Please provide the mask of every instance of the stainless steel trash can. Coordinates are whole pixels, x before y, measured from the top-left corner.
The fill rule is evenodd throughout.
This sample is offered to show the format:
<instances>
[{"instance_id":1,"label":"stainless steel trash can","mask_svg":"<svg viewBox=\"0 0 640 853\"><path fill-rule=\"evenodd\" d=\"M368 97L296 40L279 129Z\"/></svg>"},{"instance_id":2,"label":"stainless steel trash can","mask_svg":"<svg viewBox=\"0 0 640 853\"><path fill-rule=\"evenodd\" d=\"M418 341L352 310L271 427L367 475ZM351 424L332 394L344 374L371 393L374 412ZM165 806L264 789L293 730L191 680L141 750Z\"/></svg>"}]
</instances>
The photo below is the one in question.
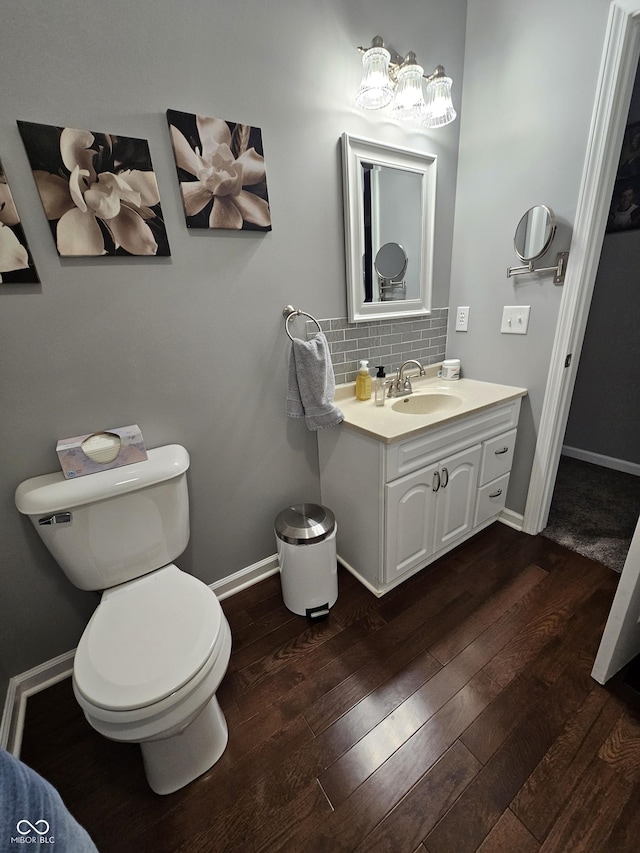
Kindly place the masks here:
<instances>
[{"instance_id":1,"label":"stainless steel trash can","mask_svg":"<svg viewBox=\"0 0 640 853\"><path fill-rule=\"evenodd\" d=\"M316 504L304 503L287 507L278 514L275 521L276 542L281 575L282 596L286 607L294 613L314 619L327 617L338 596L336 541L337 525L332 510Z\"/></svg>"}]
</instances>

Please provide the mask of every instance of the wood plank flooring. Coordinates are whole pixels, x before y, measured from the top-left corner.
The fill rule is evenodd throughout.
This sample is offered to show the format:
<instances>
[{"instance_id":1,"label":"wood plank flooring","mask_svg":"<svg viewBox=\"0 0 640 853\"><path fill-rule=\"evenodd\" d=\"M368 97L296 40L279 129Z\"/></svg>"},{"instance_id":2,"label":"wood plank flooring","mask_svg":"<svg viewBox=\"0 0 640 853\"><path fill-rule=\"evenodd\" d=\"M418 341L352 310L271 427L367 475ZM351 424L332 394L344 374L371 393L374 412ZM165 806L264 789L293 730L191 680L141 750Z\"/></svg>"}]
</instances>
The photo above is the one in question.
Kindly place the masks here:
<instances>
[{"instance_id":1,"label":"wood plank flooring","mask_svg":"<svg viewBox=\"0 0 640 853\"><path fill-rule=\"evenodd\" d=\"M194 783L168 797L155 796L146 785L138 746L109 742L89 728L74 700L68 679L28 699L22 758L57 787L70 810L89 831L101 853L153 850L160 853L236 851L446 853L553 853L623 853L640 849L640 715L615 686L603 688L590 678L590 671L619 575L543 537L530 537L497 523L379 600L341 569L339 598L326 621L313 625L284 608L277 575L222 602L232 628L234 649L229 669L218 695L229 725L230 743L218 765Z\"/></svg>"}]
</instances>

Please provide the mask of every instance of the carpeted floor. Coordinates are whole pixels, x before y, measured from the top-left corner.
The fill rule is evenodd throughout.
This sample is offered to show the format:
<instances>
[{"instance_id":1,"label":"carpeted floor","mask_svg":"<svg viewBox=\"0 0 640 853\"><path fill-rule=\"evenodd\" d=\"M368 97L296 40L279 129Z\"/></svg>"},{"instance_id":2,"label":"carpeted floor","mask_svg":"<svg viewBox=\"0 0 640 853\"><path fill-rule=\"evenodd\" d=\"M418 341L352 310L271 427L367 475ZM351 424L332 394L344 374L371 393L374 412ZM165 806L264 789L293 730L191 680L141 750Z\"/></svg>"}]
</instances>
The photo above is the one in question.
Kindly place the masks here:
<instances>
[{"instance_id":1,"label":"carpeted floor","mask_svg":"<svg viewBox=\"0 0 640 853\"><path fill-rule=\"evenodd\" d=\"M606 468L562 455L560 462L548 523L542 534L572 550L598 561L618 572L622 571L627 552L640 514L640 477Z\"/></svg>"}]
</instances>

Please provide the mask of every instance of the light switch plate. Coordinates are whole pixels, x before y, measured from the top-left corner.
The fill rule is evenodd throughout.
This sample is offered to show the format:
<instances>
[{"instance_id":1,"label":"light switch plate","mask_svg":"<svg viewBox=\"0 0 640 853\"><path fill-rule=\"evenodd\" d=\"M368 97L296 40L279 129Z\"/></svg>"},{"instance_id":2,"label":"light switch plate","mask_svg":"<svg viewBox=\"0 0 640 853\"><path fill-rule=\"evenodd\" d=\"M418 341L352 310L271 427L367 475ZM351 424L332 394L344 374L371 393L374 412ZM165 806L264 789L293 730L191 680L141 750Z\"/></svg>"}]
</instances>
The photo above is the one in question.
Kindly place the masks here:
<instances>
[{"instance_id":1,"label":"light switch plate","mask_svg":"<svg viewBox=\"0 0 640 853\"><path fill-rule=\"evenodd\" d=\"M468 331L469 310L469 306L462 306L457 308L456 316L456 320L455 331Z\"/></svg>"},{"instance_id":2,"label":"light switch plate","mask_svg":"<svg viewBox=\"0 0 640 853\"><path fill-rule=\"evenodd\" d=\"M527 334L530 311L530 306L504 306L500 333L509 334Z\"/></svg>"}]
</instances>

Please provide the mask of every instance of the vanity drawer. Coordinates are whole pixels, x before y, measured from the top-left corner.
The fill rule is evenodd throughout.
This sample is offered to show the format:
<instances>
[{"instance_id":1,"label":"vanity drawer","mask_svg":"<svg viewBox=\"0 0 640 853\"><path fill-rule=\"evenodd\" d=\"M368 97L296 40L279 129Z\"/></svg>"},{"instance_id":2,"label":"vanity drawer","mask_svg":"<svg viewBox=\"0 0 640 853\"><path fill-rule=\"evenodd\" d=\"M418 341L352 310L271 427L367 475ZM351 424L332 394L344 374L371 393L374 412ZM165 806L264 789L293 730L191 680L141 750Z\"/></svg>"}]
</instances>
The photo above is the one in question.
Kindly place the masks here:
<instances>
[{"instance_id":1,"label":"vanity drawer","mask_svg":"<svg viewBox=\"0 0 640 853\"><path fill-rule=\"evenodd\" d=\"M384 475L386 483L436 462L444 456L452 454L481 441L489 441L495 436L505 437L516 433L520 407L520 398L504 404L491 406L479 412L451 420L441 426L428 429L414 438L387 444ZM491 476L496 477L505 471L499 471ZM479 480L480 485L488 480Z\"/></svg>"},{"instance_id":2,"label":"vanity drawer","mask_svg":"<svg viewBox=\"0 0 640 853\"><path fill-rule=\"evenodd\" d=\"M478 485L481 486L511 471L517 429L513 429L483 443Z\"/></svg>"},{"instance_id":3,"label":"vanity drawer","mask_svg":"<svg viewBox=\"0 0 640 853\"><path fill-rule=\"evenodd\" d=\"M500 512L504 509L509 478L509 472L478 489L474 523L474 527L482 524L490 518Z\"/></svg>"}]
</instances>

